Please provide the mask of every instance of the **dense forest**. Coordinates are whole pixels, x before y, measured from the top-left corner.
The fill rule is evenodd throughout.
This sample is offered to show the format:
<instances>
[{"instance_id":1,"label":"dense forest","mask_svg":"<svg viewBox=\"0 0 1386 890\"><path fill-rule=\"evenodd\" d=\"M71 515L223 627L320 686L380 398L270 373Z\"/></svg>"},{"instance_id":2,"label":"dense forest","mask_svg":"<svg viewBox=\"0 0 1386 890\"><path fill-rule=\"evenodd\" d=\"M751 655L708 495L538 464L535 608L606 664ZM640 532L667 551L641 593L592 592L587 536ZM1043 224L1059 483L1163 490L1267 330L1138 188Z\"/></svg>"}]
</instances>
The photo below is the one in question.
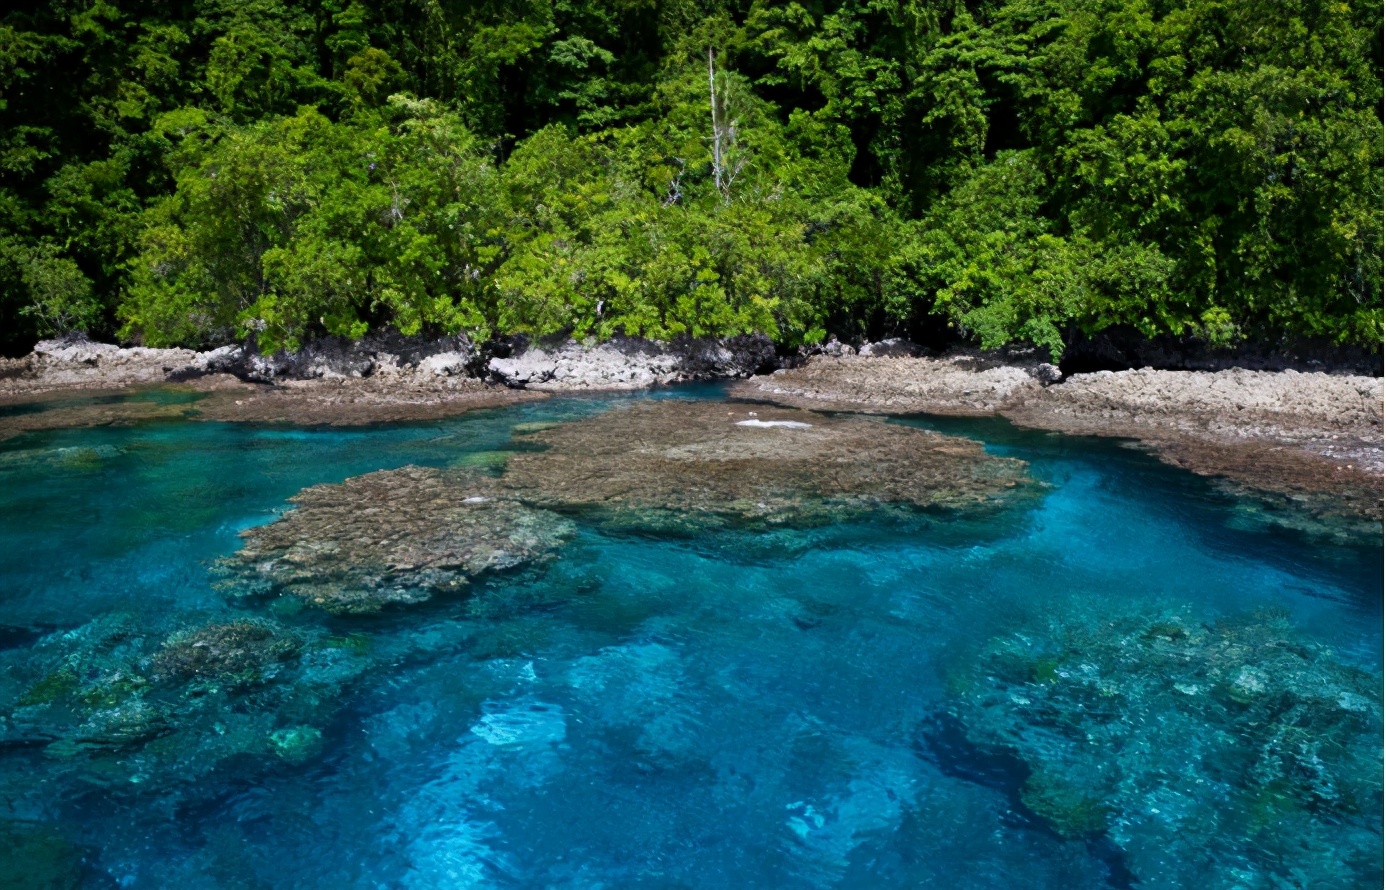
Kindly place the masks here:
<instances>
[{"instance_id":1,"label":"dense forest","mask_svg":"<svg viewBox=\"0 0 1386 890\"><path fill-rule=\"evenodd\" d=\"M11 7L0 21L0 350L24 352L37 337L72 330L149 345L213 345L254 334L263 350L389 326L408 332L677 336L766 332L786 348L835 336L954 337L988 347L1025 342L1053 351L1106 328L1199 337L1214 345L1315 340L1380 349L1382 334L1382 8L1378 0L666 0L48 0Z\"/></svg>"}]
</instances>

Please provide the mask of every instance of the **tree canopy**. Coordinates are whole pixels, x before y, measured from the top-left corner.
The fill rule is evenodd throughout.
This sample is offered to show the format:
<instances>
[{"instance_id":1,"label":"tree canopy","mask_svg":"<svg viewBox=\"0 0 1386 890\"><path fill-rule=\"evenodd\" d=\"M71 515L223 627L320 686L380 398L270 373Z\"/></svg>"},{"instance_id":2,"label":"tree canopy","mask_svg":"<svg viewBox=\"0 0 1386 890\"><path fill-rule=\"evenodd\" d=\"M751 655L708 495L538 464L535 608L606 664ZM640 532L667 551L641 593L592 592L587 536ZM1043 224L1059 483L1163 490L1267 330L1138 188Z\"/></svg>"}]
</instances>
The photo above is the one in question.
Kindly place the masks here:
<instances>
[{"instance_id":1,"label":"tree canopy","mask_svg":"<svg viewBox=\"0 0 1386 890\"><path fill-rule=\"evenodd\" d=\"M942 332L989 347L1027 342L1060 354L1074 339L1117 326L1153 335L1196 335L1215 345L1311 339L1380 349L1382 334L1382 7L1364 0L842 0L800 3L759 0L385 0L369 4L347 0L46 0L0 14L0 348L22 352L38 337L73 329L153 345L212 345L253 334L266 350L390 325L406 332L677 336L766 332L786 347L823 338Z\"/></svg>"}]
</instances>

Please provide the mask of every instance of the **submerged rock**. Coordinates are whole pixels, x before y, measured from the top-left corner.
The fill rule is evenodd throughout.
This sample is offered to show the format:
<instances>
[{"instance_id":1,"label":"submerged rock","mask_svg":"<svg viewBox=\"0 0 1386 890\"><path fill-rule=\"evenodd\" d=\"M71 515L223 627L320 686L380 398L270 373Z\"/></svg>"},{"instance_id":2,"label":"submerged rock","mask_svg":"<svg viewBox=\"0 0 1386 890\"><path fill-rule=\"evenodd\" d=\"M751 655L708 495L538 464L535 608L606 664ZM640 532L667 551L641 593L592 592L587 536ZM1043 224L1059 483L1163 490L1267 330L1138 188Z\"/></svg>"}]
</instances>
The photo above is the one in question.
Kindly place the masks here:
<instances>
[{"instance_id":1,"label":"submerged rock","mask_svg":"<svg viewBox=\"0 0 1386 890\"><path fill-rule=\"evenodd\" d=\"M1020 792L1021 801L1057 833L1072 838L1103 835L1124 852L1127 868L1146 887L1356 887L1381 882L1381 678L1335 660L1329 652L1301 641L1281 614L1256 614L1203 627L1177 615L1093 618L993 640L977 662L955 676L952 712L972 742L990 754L1013 754L1031 771Z\"/></svg>"},{"instance_id":2,"label":"submerged rock","mask_svg":"<svg viewBox=\"0 0 1386 890\"><path fill-rule=\"evenodd\" d=\"M153 659L156 676L179 679L208 678L249 685L273 676L281 663L296 657L301 647L299 640L266 622L255 620L239 620L231 622L211 624L178 633L168 639Z\"/></svg>"},{"instance_id":3,"label":"submerged rock","mask_svg":"<svg viewBox=\"0 0 1386 890\"><path fill-rule=\"evenodd\" d=\"M275 754L289 763L301 763L316 755L322 749L322 732L313 726L294 726L278 729L270 735L270 744Z\"/></svg>"},{"instance_id":4,"label":"submerged rock","mask_svg":"<svg viewBox=\"0 0 1386 890\"><path fill-rule=\"evenodd\" d=\"M0 745L41 748L56 772L81 786L157 788L186 785L233 763L252 770L279 760L300 764L320 750L321 725L332 717L348 686L370 666L366 654L338 646L319 631L311 639L265 619L226 618L170 630L114 614L40 639L32 648L9 650L0 659Z\"/></svg>"},{"instance_id":5,"label":"submerged rock","mask_svg":"<svg viewBox=\"0 0 1386 890\"><path fill-rule=\"evenodd\" d=\"M439 470L411 467L354 477L339 485L315 485L292 498L297 507L278 521L243 532L244 547L223 565L234 593L273 592L287 594L333 613L373 612L388 604L420 602L437 593L461 589L480 573L511 568L546 557L568 537L572 525L551 513L526 507L489 477L462 469Z\"/></svg>"},{"instance_id":6,"label":"submerged rock","mask_svg":"<svg viewBox=\"0 0 1386 890\"><path fill-rule=\"evenodd\" d=\"M192 411L191 394L179 392L169 387L160 387L141 391L137 397L125 398L115 395L92 397L91 393L80 390L65 391L54 395L51 401L29 407L35 410L0 410L0 441L27 432L81 427L130 426L144 423L176 421L186 418ZM6 455L5 463L19 463L27 460L27 455ZM98 449L72 449L66 452L86 451L93 457ZM56 451L49 454L49 458L59 456ZM114 450L107 447L99 450Z\"/></svg>"},{"instance_id":7,"label":"submerged rock","mask_svg":"<svg viewBox=\"0 0 1386 890\"><path fill-rule=\"evenodd\" d=\"M718 402L656 401L621 406L587 419L537 430L526 436L526 442L547 446L547 450L520 452L511 457L503 483L527 501L551 507L595 507L659 524L657 513L676 523L690 515L774 523L823 520L841 512L893 505L915 508L967 509L1009 501L1017 494L1038 490L1021 461L987 455L979 443L867 417L830 417L803 411L772 409L752 411Z\"/></svg>"},{"instance_id":8,"label":"submerged rock","mask_svg":"<svg viewBox=\"0 0 1386 890\"><path fill-rule=\"evenodd\" d=\"M55 826L0 819L0 885L11 890L74 890L89 884L84 850L67 840Z\"/></svg>"},{"instance_id":9,"label":"submerged rock","mask_svg":"<svg viewBox=\"0 0 1386 890\"><path fill-rule=\"evenodd\" d=\"M1229 528L1260 533L1275 529L1292 531L1322 542L1340 545L1377 546L1382 539L1382 523L1370 516L1371 504L1380 505L1380 495L1367 486L1351 490L1346 486L1339 492L1304 490L1274 491L1254 488L1225 479L1218 479L1213 487L1229 497L1230 509L1226 522Z\"/></svg>"}]
</instances>

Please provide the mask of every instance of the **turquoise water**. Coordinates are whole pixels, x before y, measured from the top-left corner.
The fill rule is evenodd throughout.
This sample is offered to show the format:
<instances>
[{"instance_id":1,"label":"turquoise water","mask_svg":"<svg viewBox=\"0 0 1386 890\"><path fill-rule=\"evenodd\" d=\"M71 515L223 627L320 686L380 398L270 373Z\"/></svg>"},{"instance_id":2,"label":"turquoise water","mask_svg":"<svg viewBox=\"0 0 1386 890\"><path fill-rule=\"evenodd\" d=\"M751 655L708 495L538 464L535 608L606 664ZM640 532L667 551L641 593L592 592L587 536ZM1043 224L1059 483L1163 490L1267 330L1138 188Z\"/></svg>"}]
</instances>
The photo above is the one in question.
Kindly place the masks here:
<instances>
[{"instance_id":1,"label":"turquoise water","mask_svg":"<svg viewBox=\"0 0 1386 890\"><path fill-rule=\"evenodd\" d=\"M0 708L11 714L0 752L0 820L28 838L25 856L48 856L89 887L1095 887L1170 885L1116 835L1066 836L1026 807L1010 767L960 741L949 710L953 678L990 640L1064 621L1131 613L1179 614L1192 625L1249 612L1278 610L1306 642L1379 679L1382 659L1382 547L1260 525L1241 501L1118 443L1018 431L1001 422L901 420L983 440L994 453L1024 458L1051 489L1029 510L984 521L856 522L808 530L722 531L700 538L610 533L587 523L550 565L492 578L466 595L349 619L233 599L216 587L211 563L237 549L239 530L273 520L302 487L407 464L442 466L510 446L513 425L603 411L607 399L559 399L436 422L342 431L185 422L30 433L0 444ZM281 729L311 724L317 741L290 757L265 740L198 768L153 746L183 744L179 735L96 756L71 755L38 730L18 732L14 709L44 699L35 677L119 615L122 645L143 651L176 630L245 615L265 615L341 654L295 676L302 687L272 704L257 687L226 693L220 712L185 710L210 739L248 712ZM1375 789L1375 866L1353 873L1360 886L1380 885L1380 776ZM635 398L720 398L714 386ZM1294 886L1252 874L1243 886Z\"/></svg>"}]
</instances>

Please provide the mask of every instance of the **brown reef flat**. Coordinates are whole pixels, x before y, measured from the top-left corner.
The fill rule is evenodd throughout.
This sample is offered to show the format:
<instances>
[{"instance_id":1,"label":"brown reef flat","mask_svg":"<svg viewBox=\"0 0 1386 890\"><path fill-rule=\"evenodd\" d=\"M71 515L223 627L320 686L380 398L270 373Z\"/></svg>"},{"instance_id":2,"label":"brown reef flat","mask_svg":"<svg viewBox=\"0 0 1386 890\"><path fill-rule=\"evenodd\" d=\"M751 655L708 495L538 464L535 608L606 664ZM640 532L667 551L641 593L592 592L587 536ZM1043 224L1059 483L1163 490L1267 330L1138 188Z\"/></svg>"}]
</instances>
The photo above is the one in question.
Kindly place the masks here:
<instances>
[{"instance_id":1,"label":"brown reef flat","mask_svg":"<svg viewBox=\"0 0 1386 890\"><path fill-rule=\"evenodd\" d=\"M353 426L380 423L435 420L471 411L548 398L545 393L507 388L467 377L426 377L418 373L353 378L325 378L283 381L272 385L248 384L235 381L197 382L193 384L211 393L193 406L196 419L233 422L279 422L306 425Z\"/></svg>"},{"instance_id":2,"label":"brown reef flat","mask_svg":"<svg viewBox=\"0 0 1386 890\"><path fill-rule=\"evenodd\" d=\"M552 513L527 507L499 488L493 478L469 471L409 467L350 478L341 484L310 486L292 499L297 508L274 522L245 531L242 550L221 565L229 592L237 594L285 594L333 613L375 612L385 605L421 602L437 593L461 590L483 572L511 568L544 558L571 534L571 524Z\"/></svg>"},{"instance_id":3,"label":"brown reef flat","mask_svg":"<svg viewBox=\"0 0 1386 890\"><path fill-rule=\"evenodd\" d=\"M732 394L740 398L798 407L893 414L1000 415L1022 426L1071 434L1134 438L1166 461L1199 474L1221 478L1235 490L1257 493L1319 514L1380 520L1382 515L1382 379L1312 373L1231 370L1208 372L1140 370L1073 375L1060 383L1045 385L1019 367L979 367L974 359L818 357L801 367L733 384Z\"/></svg>"},{"instance_id":4,"label":"brown reef flat","mask_svg":"<svg viewBox=\"0 0 1386 890\"><path fill-rule=\"evenodd\" d=\"M213 374L183 383L146 384L124 389L65 389L37 391L27 398L12 397L0 415L0 440L31 431L79 427L126 425L149 421L191 419L210 421L344 426L435 420L477 410L548 398L546 393L506 388L471 378L449 377L427 378L418 374L355 378L323 378L283 381L273 384L248 383L226 374ZM18 410L28 404L36 410Z\"/></svg>"},{"instance_id":5,"label":"brown reef flat","mask_svg":"<svg viewBox=\"0 0 1386 890\"><path fill-rule=\"evenodd\" d=\"M673 519L696 515L768 522L811 521L837 511L893 505L961 510L1003 502L1020 492L1037 490L1022 461L987 455L979 443L867 417L831 417L804 411L769 408L753 411L724 403L668 400L621 405L594 417L533 431L527 438L546 449L512 455L502 482L531 503L557 507L600 507L617 513L658 511Z\"/></svg>"}]
</instances>

